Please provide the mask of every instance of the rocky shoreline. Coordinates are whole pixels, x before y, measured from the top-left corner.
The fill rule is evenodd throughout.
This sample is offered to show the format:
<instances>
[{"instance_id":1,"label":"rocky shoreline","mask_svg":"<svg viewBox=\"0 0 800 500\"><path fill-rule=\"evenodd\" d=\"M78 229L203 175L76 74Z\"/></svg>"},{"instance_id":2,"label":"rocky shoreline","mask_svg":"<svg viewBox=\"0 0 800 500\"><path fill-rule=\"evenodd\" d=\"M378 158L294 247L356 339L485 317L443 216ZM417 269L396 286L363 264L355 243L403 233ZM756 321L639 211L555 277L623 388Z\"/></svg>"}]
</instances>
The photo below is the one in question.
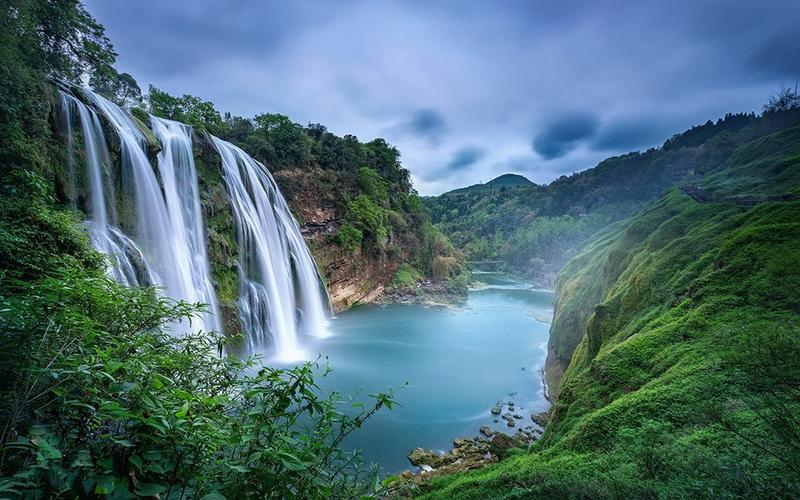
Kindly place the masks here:
<instances>
[{"instance_id":1,"label":"rocky shoreline","mask_svg":"<svg viewBox=\"0 0 800 500\"><path fill-rule=\"evenodd\" d=\"M433 450L426 450L422 448L416 448L409 453L408 460L418 471L406 470L398 475L388 477L384 482L385 488L382 498L409 497L413 496L422 484L436 477L479 468L501 461L533 444L542 434L547 423L548 412L534 413L529 414L530 422L525 425L523 416L515 412L515 405L513 401L505 403L500 402L490 410L494 423L501 419L506 421L509 428L519 427L513 435L491 430L489 426L481 426L478 436L455 438L452 449L444 453Z\"/></svg>"},{"instance_id":2,"label":"rocky shoreline","mask_svg":"<svg viewBox=\"0 0 800 500\"><path fill-rule=\"evenodd\" d=\"M374 302L376 304L418 304L436 307L445 307L462 305L466 302L468 293L467 291L454 290L441 283L421 282L413 285L400 287L386 288L383 292Z\"/></svg>"}]
</instances>

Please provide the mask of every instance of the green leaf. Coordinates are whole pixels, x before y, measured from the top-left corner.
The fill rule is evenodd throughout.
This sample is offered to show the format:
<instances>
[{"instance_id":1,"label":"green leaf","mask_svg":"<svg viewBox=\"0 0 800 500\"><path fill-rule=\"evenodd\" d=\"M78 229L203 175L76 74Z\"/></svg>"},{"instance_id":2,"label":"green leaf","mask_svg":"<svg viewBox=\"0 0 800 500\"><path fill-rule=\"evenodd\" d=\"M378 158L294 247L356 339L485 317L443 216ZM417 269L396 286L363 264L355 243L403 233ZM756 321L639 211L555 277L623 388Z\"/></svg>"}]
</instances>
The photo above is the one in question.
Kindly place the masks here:
<instances>
[{"instance_id":1,"label":"green leaf","mask_svg":"<svg viewBox=\"0 0 800 500\"><path fill-rule=\"evenodd\" d=\"M218 492L211 492L201 497L200 500L226 500L225 496Z\"/></svg>"},{"instance_id":2,"label":"green leaf","mask_svg":"<svg viewBox=\"0 0 800 500\"><path fill-rule=\"evenodd\" d=\"M91 467L93 464L90 454L88 450L79 450L74 461L73 461L71 466L74 468L77 467Z\"/></svg>"},{"instance_id":3,"label":"green leaf","mask_svg":"<svg viewBox=\"0 0 800 500\"><path fill-rule=\"evenodd\" d=\"M287 452L279 452L278 456L280 459L283 466L292 471L301 471L306 468L305 464L299 459L293 455Z\"/></svg>"},{"instance_id":4,"label":"green leaf","mask_svg":"<svg viewBox=\"0 0 800 500\"><path fill-rule=\"evenodd\" d=\"M115 488L115 480L114 476L108 475L101 475L96 477L95 493L103 495L109 494L113 492Z\"/></svg>"},{"instance_id":5,"label":"green leaf","mask_svg":"<svg viewBox=\"0 0 800 500\"><path fill-rule=\"evenodd\" d=\"M135 494L142 496L154 496L166 490L165 486L153 483L139 483L135 489Z\"/></svg>"}]
</instances>

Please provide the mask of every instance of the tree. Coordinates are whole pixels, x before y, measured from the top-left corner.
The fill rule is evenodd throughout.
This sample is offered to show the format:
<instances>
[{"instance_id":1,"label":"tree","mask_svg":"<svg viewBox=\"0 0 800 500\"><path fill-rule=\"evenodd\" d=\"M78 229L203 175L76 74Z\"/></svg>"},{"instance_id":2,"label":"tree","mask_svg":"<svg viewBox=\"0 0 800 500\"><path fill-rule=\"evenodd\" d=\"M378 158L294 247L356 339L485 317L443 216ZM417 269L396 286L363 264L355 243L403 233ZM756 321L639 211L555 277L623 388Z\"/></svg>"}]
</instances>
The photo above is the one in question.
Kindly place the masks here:
<instances>
[{"instance_id":1,"label":"tree","mask_svg":"<svg viewBox=\"0 0 800 500\"><path fill-rule=\"evenodd\" d=\"M794 89L782 86L780 90L773 95L769 97L767 104L764 105L764 110L765 114L784 112L800 108L800 94L798 94L797 85Z\"/></svg>"},{"instance_id":2,"label":"tree","mask_svg":"<svg viewBox=\"0 0 800 500\"><path fill-rule=\"evenodd\" d=\"M149 106L149 110L152 114L166 118L183 122L201 130L205 130L216 135L222 135L227 129L227 123L216 109L213 103L191 95L186 94L181 97L175 97L151 85L149 89L149 94L147 99Z\"/></svg>"},{"instance_id":3,"label":"tree","mask_svg":"<svg viewBox=\"0 0 800 500\"><path fill-rule=\"evenodd\" d=\"M100 72L108 72L116 56L102 26L91 17L77 0L50 1L46 0L9 0L0 3L0 169L4 170L14 165L25 165L43 172L54 168L46 157L47 149L41 145L49 139L47 96L48 90L45 81L47 77L76 82Z\"/></svg>"},{"instance_id":4,"label":"tree","mask_svg":"<svg viewBox=\"0 0 800 500\"><path fill-rule=\"evenodd\" d=\"M126 107L131 107L141 104L143 99L140 87L134 78L129 73L118 73L113 67L109 67L101 71L95 72L90 79L89 83L92 88L97 92L121 106Z\"/></svg>"}]
</instances>

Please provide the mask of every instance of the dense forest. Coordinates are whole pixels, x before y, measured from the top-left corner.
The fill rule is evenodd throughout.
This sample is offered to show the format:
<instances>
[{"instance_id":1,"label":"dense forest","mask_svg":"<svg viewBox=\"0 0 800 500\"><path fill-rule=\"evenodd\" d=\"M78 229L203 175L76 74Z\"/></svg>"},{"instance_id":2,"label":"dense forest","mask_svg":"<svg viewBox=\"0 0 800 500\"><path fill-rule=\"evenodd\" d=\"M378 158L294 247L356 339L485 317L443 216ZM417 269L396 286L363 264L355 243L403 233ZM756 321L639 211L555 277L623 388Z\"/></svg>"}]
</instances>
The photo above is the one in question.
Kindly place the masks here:
<instances>
[{"instance_id":1,"label":"dense forest","mask_svg":"<svg viewBox=\"0 0 800 500\"><path fill-rule=\"evenodd\" d=\"M556 272L576 254L581 243L598 230L613 222L634 214L673 185L690 184L724 167L736 148L752 140L800 123L800 115L791 105L791 91L774 97L763 114L744 113L730 114L673 136L660 147L606 159L595 167L569 176L563 176L546 185L514 185L489 183L456 190L438 196L425 198L424 202L435 224L460 248L464 249L470 260L502 260L509 269L519 273Z\"/></svg>"}]
</instances>

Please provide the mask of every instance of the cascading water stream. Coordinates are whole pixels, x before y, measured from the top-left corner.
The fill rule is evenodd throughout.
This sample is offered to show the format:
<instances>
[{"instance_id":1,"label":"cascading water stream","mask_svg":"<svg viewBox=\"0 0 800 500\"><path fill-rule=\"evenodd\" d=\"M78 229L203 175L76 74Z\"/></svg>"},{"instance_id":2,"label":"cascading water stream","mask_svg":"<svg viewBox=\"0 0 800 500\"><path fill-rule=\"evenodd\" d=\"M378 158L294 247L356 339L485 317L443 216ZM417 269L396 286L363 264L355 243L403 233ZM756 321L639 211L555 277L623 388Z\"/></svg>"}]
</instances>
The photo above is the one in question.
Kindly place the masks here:
<instances>
[{"instance_id":1,"label":"cascading water stream","mask_svg":"<svg viewBox=\"0 0 800 500\"><path fill-rule=\"evenodd\" d=\"M70 111L73 107L79 111L87 156L87 182L90 202L88 226L93 245L100 251L114 257L108 273L125 285L159 285L167 297L190 302L207 304L209 311L201 317L200 330L221 330L215 294L210 275L202 223L196 173L192 154L191 129L185 125L152 117L153 131L162 144L157 167L164 189L146 154L147 142L141 129L126 111L99 95L85 91L95 105L119 135L123 175L131 174L133 193L122 193L133 199L136 231L130 238L109 223L106 199L114 200L111 182L104 182L103 173L110 165L110 158L101 126L96 113L71 95L61 93L67 105L67 121L71 122ZM72 131L68 130L68 141L72 136Z\"/></svg>"},{"instance_id":2,"label":"cascading water stream","mask_svg":"<svg viewBox=\"0 0 800 500\"><path fill-rule=\"evenodd\" d=\"M69 146L70 162L70 169L68 194L71 202L75 203L76 179L74 152L73 111L77 111L80 122L86 161L86 174L89 204L87 211L89 216L86 224L93 247L108 257L111 265L107 268L109 275L119 282L129 286L150 284L156 281L136 244L121 232L110 224L109 217L115 220L115 212L108 210L107 198L114 200L112 184L106 181L106 172L111 164L110 156L104 134L97 114L75 97L61 91L61 100Z\"/></svg>"},{"instance_id":3,"label":"cascading water stream","mask_svg":"<svg viewBox=\"0 0 800 500\"><path fill-rule=\"evenodd\" d=\"M326 336L326 315L322 290L316 267L300 232L299 228L273 178L266 168L239 148L228 142L212 136L212 140L222 159L223 175L231 201L239 242L241 291L239 301L242 322L246 335L248 349L252 352L267 345L271 337L276 357L285 361L301 359L305 356L299 346L298 332L319 337Z\"/></svg>"},{"instance_id":4,"label":"cascading water stream","mask_svg":"<svg viewBox=\"0 0 800 500\"><path fill-rule=\"evenodd\" d=\"M210 314L205 320L205 330L221 331L216 295L212 282L210 268L208 261L196 170L192 147L192 128L182 123L150 116L153 131L161 144L162 149L158 156L158 168L162 183L173 247L179 251L186 250L186 254L178 256L175 261L179 267L175 270L183 299L192 302L201 302L208 305Z\"/></svg>"},{"instance_id":5,"label":"cascading water stream","mask_svg":"<svg viewBox=\"0 0 800 500\"><path fill-rule=\"evenodd\" d=\"M122 170L132 172L137 231L134 237L160 278L157 284L163 287L165 295L175 299L208 304L211 310L201 318L203 330L220 330L219 316L216 312L216 297L210 279L202 230L196 174L191 151L191 139L187 129L157 119L153 120L154 132L159 133L163 148L158 160L158 169L165 183L163 190L146 154L147 142L143 133L129 113L96 93L89 93L91 99L107 118L118 134L121 146Z\"/></svg>"}]
</instances>

